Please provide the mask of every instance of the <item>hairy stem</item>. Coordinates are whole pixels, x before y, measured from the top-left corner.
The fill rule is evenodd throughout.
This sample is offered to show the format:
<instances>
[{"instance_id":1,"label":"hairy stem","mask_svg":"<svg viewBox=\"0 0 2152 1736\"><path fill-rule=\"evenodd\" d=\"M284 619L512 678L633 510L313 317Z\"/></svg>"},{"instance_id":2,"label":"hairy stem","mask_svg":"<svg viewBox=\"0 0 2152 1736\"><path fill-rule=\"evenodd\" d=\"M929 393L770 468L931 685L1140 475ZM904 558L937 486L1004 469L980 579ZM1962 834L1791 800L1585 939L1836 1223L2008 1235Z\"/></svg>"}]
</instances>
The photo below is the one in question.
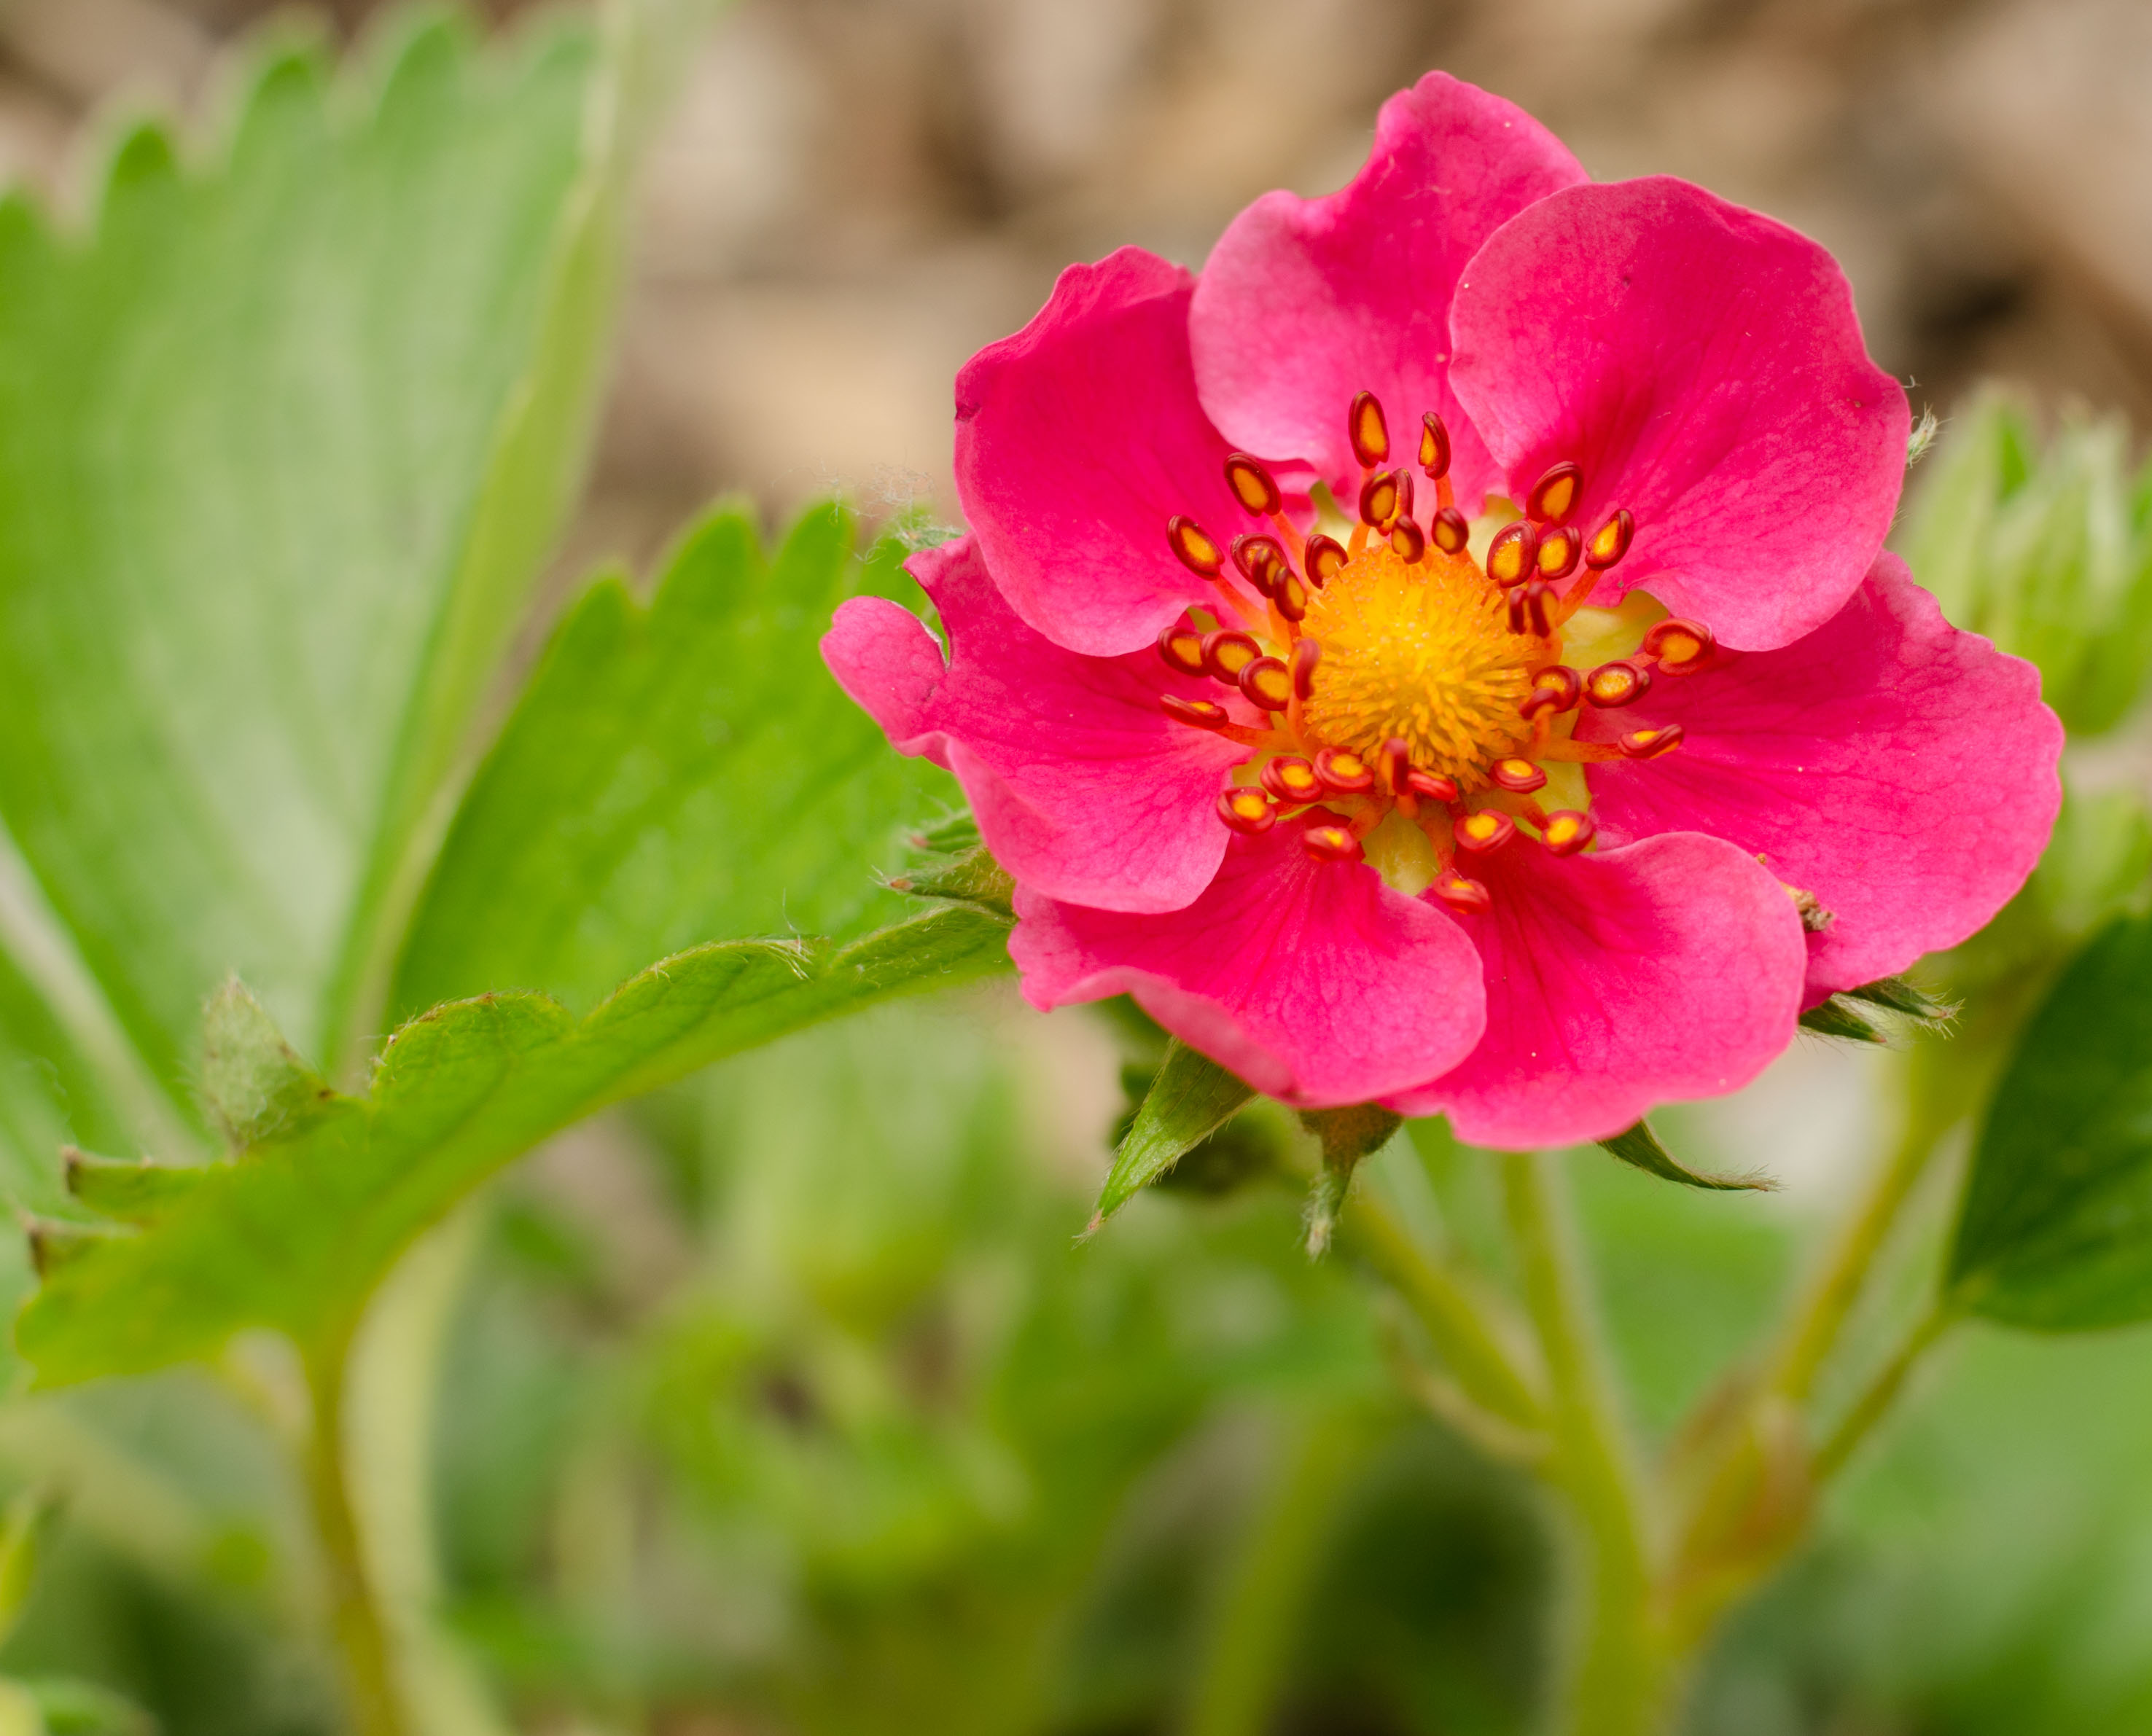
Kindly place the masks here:
<instances>
[{"instance_id":1,"label":"hairy stem","mask_svg":"<svg viewBox=\"0 0 2152 1736\"><path fill-rule=\"evenodd\" d=\"M344 1664L353 1736L409 1736L398 1694L388 1634L370 1581L345 1470L346 1392L352 1332L344 1327L307 1350L305 1364L312 1412L302 1465L327 1581L332 1628Z\"/></svg>"},{"instance_id":2,"label":"hairy stem","mask_svg":"<svg viewBox=\"0 0 2152 1736\"><path fill-rule=\"evenodd\" d=\"M1501 1159L1505 1207L1520 1260L1525 1294L1550 1373L1554 1448L1550 1473L1573 1519L1576 1572L1571 1595L1573 1637L1552 1724L1564 1736L1658 1736L1669 1713L1677 1685L1677 1658L1656 1611L1653 1577L1642 1504L1599 1335L1593 1303L1556 1156L1510 1153Z\"/></svg>"},{"instance_id":3,"label":"hairy stem","mask_svg":"<svg viewBox=\"0 0 2152 1736\"><path fill-rule=\"evenodd\" d=\"M1390 1209L1369 1189L1363 1187L1352 1194L1343 1220L1348 1245L1394 1288L1412 1310L1467 1398L1505 1424L1528 1430L1538 1430L1547 1421L1544 1404L1470 1291L1452 1273L1429 1258Z\"/></svg>"},{"instance_id":4,"label":"hairy stem","mask_svg":"<svg viewBox=\"0 0 2152 1736\"><path fill-rule=\"evenodd\" d=\"M1332 1410L1293 1420L1287 1427L1271 1482L1262 1492L1215 1612L1182 1728L1185 1736L1261 1736L1271 1728L1293 1659L1294 1642L1337 1501L1337 1491L1359 1444L1361 1430L1349 1414Z\"/></svg>"},{"instance_id":5,"label":"hairy stem","mask_svg":"<svg viewBox=\"0 0 2152 1736\"><path fill-rule=\"evenodd\" d=\"M1812 1474L1820 1485L1840 1470L1853 1452L1891 1408L1918 1359L1957 1318L1955 1310L1938 1303L1918 1322L1894 1354L1878 1370L1814 1455Z\"/></svg>"},{"instance_id":6,"label":"hairy stem","mask_svg":"<svg viewBox=\"0 0 2152 1736\"><path fill-rule=\"evenodd\" d=\"M1905 1204L1925 1172L1936 1147L1939 1131L1916 1106L1895 1150L1872 1182L1868 1194L1841 1232L1769 1368L1766 1391L1795 1404L1809 1397L1821 1368L1836 1346L1845 1324L1858 1301L1878 1253L1896 1224Z\"/></svg>"}]
</instances>

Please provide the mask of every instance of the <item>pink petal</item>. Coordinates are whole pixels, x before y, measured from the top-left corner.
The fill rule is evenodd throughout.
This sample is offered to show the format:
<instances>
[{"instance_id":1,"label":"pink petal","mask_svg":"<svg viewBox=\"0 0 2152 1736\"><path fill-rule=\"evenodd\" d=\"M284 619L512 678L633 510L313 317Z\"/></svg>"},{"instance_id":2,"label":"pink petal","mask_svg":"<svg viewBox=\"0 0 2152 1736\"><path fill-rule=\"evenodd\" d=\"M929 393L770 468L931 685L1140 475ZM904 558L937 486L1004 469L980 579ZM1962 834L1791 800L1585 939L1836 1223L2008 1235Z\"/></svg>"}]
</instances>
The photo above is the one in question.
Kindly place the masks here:
<instances>
[{"instance_id":1,"label":"pink petal","mask_svg":"<svg viewBox=\"0 0 2152 1736\"><path fill-rule=\"evenodd\" d=\"M881 724L899 750L947 766L963 785L988 849L1020 881L1048 895L1115 910L1175 911L1197 898L1215 875L1229 835L1214 806L1228 767L1248 757L1247 750L1208 731L1173 723L1160 710L1161 693L1216 696L1216 686L1171 671L1152 650L1104 659L1065 651L1019 621L998 592L970 537L914 555L906 565L935 600L952 645L949 663L917 617L884 598L853 598L840 607L821 650L839 684Z\"/></svg>"},{"instance_id":2,"label":"pink petal","mask_svg":"<svg viewBox=\"0 0 2152 1736\"><path fill-rule=\"evenodd\" d=\"M1360 390L1373 391L1386 408L1396 461L1410 462L1425 411L1443 414L1452 434L1454 483L1469 510L1500 475L1448 385L1449 296L1469 259L1498 225L1537 200L1586 177L1555 135L1510 103L1436 71L1383 105L1369 159L1355 180L1337 193L1310 200L1282 190L1264 195L1234 219L1205 264L1190 310L1190 332L1202 402L1221 429L1253 453L1307 460L1346 500L1360 477L1345 431L1348 406Z\"/></svg>"},{"instance_id":3,"label":"pink petal","mask_svg":"<svg viewBox=\"0 0 2152 1736\"><path fill-rule=\"evenodd\" d=\"M1047 305L1021 332L981 350L957 378L956 483L974 535L1006 598L1023 620L1058 644L1089 655L1110 655L1140 647L1210 588L1173 557L1165 534L1174 514L1190 514L1221 543L1253 525L1226 486L1221 463L1231 450L1197 402L1188 348L1187 311L1192 279L1183 269L1131 246L1099 263L1063 271Z\"/></svg>"},{"instance_id":4,"label":"pink petal","mask_svg":"<svg viewBox=\"0 0 2152 1736\"><path fill-rule=\"evenodd\" d=\"M1825 626L1781 650L1743 654L1693 676L1657 679L1645 701L1621 712L1585 713L1578 736L1607 740L1627 730L1679 722L1684 742L1661 760L1594 765L1586 772L1602 837L1617 841L1675 831L1705 831L1762 857L1778 879L1814 893L1835 920L1809 940L1809 1000L1901 971L1928 951L1954 945L1982 927L2022 885L2043 849L2060 803L2061 723L2039 700L2037 669L1951 625L1896 556L1881 556L1859 593Z\"/></svg>"},{"instance_id":5,"label":"pink petal","mask_svg":"<svg viewBox=\"0 0 2152 1736\"><path fill-rule=\"evenodd\" d=\"M1748 855L1712 838L1675 833L1617 849L1558 859L1520 838L1476 870L1495 896L1491 911L1464 921L1483 958L1487 1000L1487 1033L1469 1057L1445 1076L1386 1100L1406 1115L1447 1114L1460 1139L1510 1150L1553 1146L1611 1136L1665 1101L1722 1094L1746 1084L1789 1042L1800 1006L1804 952L1799 921L1784 890Z\"/></svg>"},{"instance_id":6,"label":"pink petal","mask_svg":"<svg viewBox=\"0 0 2152 1736\"><path fill-rule=\"evenodd\" d=\"M1424 903L1388 889L1366 865L1314 862L1300 844L1306 817L1279 823L1261 838L1234 837L1216 881L1191 907L1172 915L1123 915L1054 902L1025 887L1016 893L1019 924L1010 941L1028 1000L1043 1009L1128 992L1166 1029L1271 1096L1308 1107L1363 1102L1453 1065L1477 1040L1485 1020L1477 959L1456 924Z\"/></svg>"},{"instance_id":7,"label":"pink petal","mask_svg":"<svg viewBox=\"0 0 2152 1736\"><path fill-rule=\"evenodd\" d=\"M1635 586L1713 627L1723 644L1752 650L1784 645L1826 622L1857 587L1880 547L1898 500L1909 417L1904 391L1867 358L1847 282L1827 252L1790 228L1665 177L1571 189L1540 201L1502 226L1470 263L1454 300L1453 385L1520 499L1548 465L1567 458L1582 465L1585 486L1575 516L1589 533L1615 508L1628 508L1639 527L1627 558L1603 579L1595 600L1612 602Z\"/></svg>"}]
</instances>

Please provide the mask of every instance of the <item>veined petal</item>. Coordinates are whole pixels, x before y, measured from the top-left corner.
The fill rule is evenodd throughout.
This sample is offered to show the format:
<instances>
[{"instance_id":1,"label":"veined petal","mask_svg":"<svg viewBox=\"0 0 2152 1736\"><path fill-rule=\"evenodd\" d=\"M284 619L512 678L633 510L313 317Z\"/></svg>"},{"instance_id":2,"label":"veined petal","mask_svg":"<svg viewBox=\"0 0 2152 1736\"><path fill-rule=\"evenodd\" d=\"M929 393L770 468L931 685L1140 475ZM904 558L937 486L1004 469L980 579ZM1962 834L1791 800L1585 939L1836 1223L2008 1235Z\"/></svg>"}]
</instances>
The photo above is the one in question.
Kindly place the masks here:
<instances>
[{"instance_id":1,"label":"veined petal","mask_svg":"<svg viewBox=\"0 0 2152 1736\"><path fill-rule=\"evenodd\" d=\"M1474 869L1493 893L1492 908L1464 922L1484 961L1487 1030L1471 1055L1446 1076L1385 1100L1405 1115L1447 1114L1460 1139L1508 1150L1555 1146L1611 1136L1663 1102L1719 1095L1745 1085L1791 1040L1800 1006L1805 956L1800 922L1784 889L1748 855L1713 838L1683 833L1596 853L1558 858L1539 848L1515 843Z\"/></svg>"},{"instance_id":2,"label":"veined petal","mask_svg":"<svg viewBox=\"0 0 2152 1736\"><path fill-rule=\"evenodd\" d=\"M2021 887L2044 848L2059 807L2062 725L2041 700L2036 668L1950 625L1896 556L1883 555L1854 598L1816 632L1776 650L1742 654L1717 670L1655 684L1645 701L1621 713L1584 713L1578 736L1606 740L1626 730L1678 723L1685 733L1678 751L1645 763L1596 763L1586 771L1602 838L1619 842L1673 831L1703 831L1760 856L1779 880L1814 893L1834 920L1809 940L1810 1000L1902 970L1926 953L1957 944L1981 928Z\"/></svg>"},{"instance_id":3,"label":"veined petal","mask_svg":"<svg viewBox=\"0 0 2152 1736\"><path fill-rule=\"evenodd\" d=\"M886 598L855 598L841 606L821 649L839 684L882 726L899 750L946 766L962 783L988 848L1017 879L1048 894L1113 910L1175 911L1195 898L1213 879L1228 835L1214 807L1226 772L1248 751L1213 733L1172 723L1160 710L1160 695L1215 696L1215 686L1173 672L1150 651L1099 659L1066 650L1030 629L1009 610L968 536L912 557L906 566L936 602L952 643L948 663L919 619Z\"/></svg>"},{"instance_id":4,"label":"veined petal","mask_svg":"<svg viewBox=\"0 0 2152 1736\"><path fill-rule=\"evenodd\" d=\"M1347 409L1358 392L1373 390L1386 407L1400 463L1410 458L1424 412L1444 415L1453 438L1453 483L1469 509L1500 476L1449 386L1450 295L1468 261L1497 226L1540 198L1586 179L1583 170L1551 132L1513 104L1436 71L1383 105L1368 164L1344 189L1311 200L1282 190L1264 195L1236 217L1215 248L1197 284L1190 317L1196 377L1204 407L1226 435L1256 453L1307 461L1347 500L1359 473L1347 436Z\"/></svg>"},{"instance_id":5,"label":"veined petal","mask_svg":"<svg viewBox=\"0 0 2152 1736\"><path fill-rule=\"evenodd\" d=\"M1224 480L1223 461L1231 450L1198 404L1188 349L1187 311L1193 278L1179 266L1130 246L1094 265L1073 266L1063 273L1047 305L1022 332L980 351L957 377L954 469L958 493L979 549L1012 607L1028 625L1060 645L1096 656L1139 648L1209 588L1169 552L1165 529L1175 514L1190 514L1222 542L1249 524Z\"/></svg>"},{"instance_id":6,"label":"veined petal","mask_svg":"<svg viewBox=\"0 0 2152 1736\"><path fill-rule=\"evenodd\" d=\"M1269 1095L1307 1107L1363 1102L1449 1066L1470 1050L1485 1023L1478 958L1456 924L1424 903L1388 889L1365 864L1315 862L1300 843L1309 821L1302 816L1254 838L1234 837L1216 880L1190 907L1169 915L1124 915L1058 903L1022 886L1015 897L1020 922L1010 942L1028 999L1043 1009L1128 992L1165 1028Z\"/></svg>"},{"instance_id":7,"label":"veined petal","mask_svg":"<svg viewBox=\"0 0 2152 1736\"><path fill-rule=\"evenodd\" d=\"M1909 414L1904 391L1867 358L1846 279L1825 250L1784 225L1674 179L1570 188L1531 206L1498 230L1469 264L1454 298L1453 385L1519 500L1549 465L1568 459L1582 466L1582 489L1573 517L1588 532L1616 508L1630 510L1638 527L1626 559L1601 576L1594 600L1611 603L1641 586L1677 613L1703 620L1727 646L1761 650L1786 644L1828 621L1858 586L1882 546L1902 483Z\"/></svg>"}]
</instances>

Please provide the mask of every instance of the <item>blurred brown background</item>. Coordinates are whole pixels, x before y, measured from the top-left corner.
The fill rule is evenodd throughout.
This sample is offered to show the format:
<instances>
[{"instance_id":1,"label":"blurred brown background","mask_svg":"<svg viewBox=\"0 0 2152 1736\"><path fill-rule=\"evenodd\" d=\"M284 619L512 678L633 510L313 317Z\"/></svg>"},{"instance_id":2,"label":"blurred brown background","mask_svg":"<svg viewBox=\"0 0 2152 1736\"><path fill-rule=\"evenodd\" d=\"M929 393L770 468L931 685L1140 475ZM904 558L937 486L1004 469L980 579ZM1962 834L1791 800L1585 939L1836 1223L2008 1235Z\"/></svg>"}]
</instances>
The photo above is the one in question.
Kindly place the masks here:
<instances>
[{"instance_id":1,"label":"blurred brown background","mask_svg":"<svg viewBox=\"0 0 2152 1736\"><path fill-rule=\"evenodd\" d=\"M1028 318L1063 264L1132 240L1196 264L1236 208L1270 185L1327 190L1359 164L1381 99L1434 65L1509 95L1555 128L1600 178L1671 171L1772 213L1820 238L1847 266L1876 357L1944 414L1976 378L1995 373L2152 425L2152 0L740 0L701 53L647 174L637 270L581 550L647 554L710 494L744 488L775 510L836 484L873 506L926 499L947 516L949 382L967 353ZM103 103L199 104L220 45L276 8L250 0L0 0L0 173L68 198L78 124ZM365 0L319 9L345 32L363 28Z\"/></svg>"}]
</instances>

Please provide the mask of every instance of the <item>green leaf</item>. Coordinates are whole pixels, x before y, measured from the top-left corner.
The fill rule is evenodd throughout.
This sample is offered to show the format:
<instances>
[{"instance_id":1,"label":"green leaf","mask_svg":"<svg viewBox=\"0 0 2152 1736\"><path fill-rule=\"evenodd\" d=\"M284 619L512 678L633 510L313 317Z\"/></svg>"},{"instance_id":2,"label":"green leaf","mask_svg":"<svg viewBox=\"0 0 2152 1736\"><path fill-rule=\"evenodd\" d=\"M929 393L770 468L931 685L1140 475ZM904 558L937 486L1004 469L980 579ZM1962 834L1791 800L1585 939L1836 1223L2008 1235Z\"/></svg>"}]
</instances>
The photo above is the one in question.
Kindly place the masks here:
<instances>
[{"instance_id":1,"label":"green leaf","mask_svg":"<svg viewBox=\"0 0 2152 1736\"><path fill-rule=\"evenodd\" d=\"M1183 1155L1225 1124L1256 1095L1252 1088L1213 1060L1175 1040L1117 1152L1087 1234L1094 1232L1126 1202L1165 1172Z\"/></svg>"},{"instance_id":2,"label":"green leaf","mask_svg":"<svg viewBox=\"0 0 2152 1736\"><path fill-rule=\"evenodd\" d=\"M902 900L877 887L870 869L895 852L900 824L952 798L955 785L938 767L892 753L879 726L840 691L822 663L818 645L837 603L861 589L895 590L901 548L886 542L865 564L853 560L849 515L830 504L803 517L774 561L764 561L751 519L736 509L715 514L679 546L646 608L615 578L594 586L566 617L458 813L405 944L393 1000L402 1013L505 984L542 989L575 1007L588 1006L643 961L718 936L796 933L846 936L899 915Z\"/></svg>"},{"instance_id":3,"label":"green leaf","mask_svg":"<svg viewBox=\"0 0 2152 1736\"><path fill-rule=\"evenodd\" d=\"M4 955L0 955L0 1197L20 1210L42 1214L66 1212L69 1206L61 1186L59 1153L74 1141L124 1150L127 1136L121 1119L108 1101L96 1071L50 1012L45 1001Z\"/></svg>"},{"instance_id":4,"label":"green leaf","mask_svg":"<svg viewBox=\"0 0 2152 1736\"><path fill-rule=\"evenodd\" d=\"M168 1216L209 1171L203 1167L159 1164L146 1159L132 1162L97 1157L71 1146L63 1151L66 1186L69 1195L88 1211L121 1223L147 1227Z\"/></svg>"},{"instance_id":5,"label":"green leaf","mask_svg":"<svg viewBox=\"0 0 2152 1736\"><path fill-rule=\"evenodd\" d=\"M20 197L0 205L0 812L120 1022L180 1103L203 1000L229 971L244 974L303 1049L337 1060L378 976L413 874L408 858L569 499L586 439L614 270L619 175L594 28L562 20L482 54L447 22L406 29L377 72L334 87L318 50L287 47L259 56L241 84L228 154L198 171L153 127L127 134L111 159L92 236L59 235Z\"/></svg>"},{"instance_id":6,"label":"green leaf","mask_svg":"<svg viewBox=\"0 0 2152 1736\"><path fill-rule=\"evenodd\" d=\"M1774 1192L1779 1185L1774 1178L1760 1174L1723 1177L1709 1176L1689 1170L1672 1157L1646 1121L1640 1121L1624 1131L1598 1142L1603 1149L1626 1163L1658 1177L1702 1190Z\"/></svg>"},{"instance_id":7,"label":"green leaf","mask_svg":"<svg viewBox=\"0 0 2152 1736\"><path fill-rule=\"evenodd\" d=\"M975 909L937 909L843 947L756 941L712 944L651 966L580 1022L557 1001L533 993L494 995L442 1005L402 1028L382 1056L366 1097L317 1095L297 1118L262 1135L238 1161L204 1170L151 1229L76 1248L18 1319L17 1345L47 1386L211 1357L240 1329L267 1326L311 1344L348 1326L400 1250L490 1174L551 1133L601 1107L815 1021L1007 969L1006 924Z\"/></svg>"},{"instance_id":8,"label":"green leaf","mask_svg":"<svg viewBox=\"0 0 2152 1736\"><path fill-rule=\"evenodd\" d=\"M2152 1318L2152 917L2120 919L2094 937L2061 976L2028 1025L2002 1079L1976 1148L1947 1267L1948 1293L1972 1311L2008 1324L2049 1331L2094 1329Z\"/></svg>"}]
</instances>

